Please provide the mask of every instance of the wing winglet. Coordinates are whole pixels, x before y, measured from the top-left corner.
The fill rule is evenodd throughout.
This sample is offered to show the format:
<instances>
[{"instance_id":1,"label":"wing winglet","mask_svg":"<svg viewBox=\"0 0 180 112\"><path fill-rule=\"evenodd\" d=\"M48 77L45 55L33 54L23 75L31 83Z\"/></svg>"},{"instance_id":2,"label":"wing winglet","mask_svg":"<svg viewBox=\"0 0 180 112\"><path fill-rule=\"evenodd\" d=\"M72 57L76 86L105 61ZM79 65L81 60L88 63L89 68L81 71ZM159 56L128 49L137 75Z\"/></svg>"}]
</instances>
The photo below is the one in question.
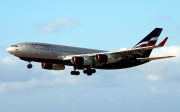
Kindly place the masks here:
<instances>
[{"instance_id":1,"label":"wing winglet","mask_svg":"<svg viewBox=\"0 0 180 112\"><path fill-rule=\"evenodd\" d=\"M166 42L168 39L168 37L166 37L161 43L160 42L158 46L164 46Z\"/></svg>"}]
</instances>

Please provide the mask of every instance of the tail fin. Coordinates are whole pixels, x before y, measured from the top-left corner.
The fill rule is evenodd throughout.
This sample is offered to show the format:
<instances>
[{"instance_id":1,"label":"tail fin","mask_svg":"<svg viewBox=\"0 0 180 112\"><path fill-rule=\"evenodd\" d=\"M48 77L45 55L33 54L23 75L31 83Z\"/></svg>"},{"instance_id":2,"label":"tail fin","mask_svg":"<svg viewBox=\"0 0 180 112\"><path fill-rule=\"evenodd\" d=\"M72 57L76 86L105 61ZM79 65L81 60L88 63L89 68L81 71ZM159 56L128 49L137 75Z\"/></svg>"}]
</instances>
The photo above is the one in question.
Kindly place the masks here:
<instances>
[{"instance_id":1,"label":"tail fin","mask_svg":"<svg viewBox=\"0 0 180 112\"><path fill-rule=\"evenodd\" d=\"M133 49L142 47L155 45L157 41L159 36L161 33L163 29L161 28L156 28L144 38L131 49ZM143 53L143 57L149 57L150 53L151 55L152 50L148 50Z\"/></svg>"},{"instance_id":2,"label":"tail fin","mask_svg":"<svg viewBox=\"0 0 180 112\"><path fill-rule=\"evenodd\" d=\"M156 28L144 38L138 43L133 47L133 49L136 48L148 46L155 45L157 41L159 36L161 33L163 29L161 28Z\"/></svg>"}]
</instances>

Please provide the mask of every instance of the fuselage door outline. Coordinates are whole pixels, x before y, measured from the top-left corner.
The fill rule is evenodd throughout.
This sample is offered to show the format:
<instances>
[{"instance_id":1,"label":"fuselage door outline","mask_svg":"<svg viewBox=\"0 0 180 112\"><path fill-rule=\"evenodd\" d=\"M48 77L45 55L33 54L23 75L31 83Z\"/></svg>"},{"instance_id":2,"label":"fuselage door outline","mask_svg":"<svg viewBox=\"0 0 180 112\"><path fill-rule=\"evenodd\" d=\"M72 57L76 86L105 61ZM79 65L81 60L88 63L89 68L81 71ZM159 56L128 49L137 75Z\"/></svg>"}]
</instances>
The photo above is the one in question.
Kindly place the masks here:
<instances>
[{"instance_id":1,"label":"fuselage door outline","mask_svg":"<svg viewBox=\"0 0 180 112\"><path fill-rule=\"evenodd\" d=\"M55 54L56 54L56 48L54 46L52 49L52 53Z\"/></svg>"},{"instance_id":2,"label":"fuselage door outline","mask_svg":"<svg viewBox=\"0 0 180 112\"><path fill-rule=\"evenodd\" d=\"M31 50L31 47L28 43L26 46L26 50L29 51Z\"/></svg>"}]
</instances>

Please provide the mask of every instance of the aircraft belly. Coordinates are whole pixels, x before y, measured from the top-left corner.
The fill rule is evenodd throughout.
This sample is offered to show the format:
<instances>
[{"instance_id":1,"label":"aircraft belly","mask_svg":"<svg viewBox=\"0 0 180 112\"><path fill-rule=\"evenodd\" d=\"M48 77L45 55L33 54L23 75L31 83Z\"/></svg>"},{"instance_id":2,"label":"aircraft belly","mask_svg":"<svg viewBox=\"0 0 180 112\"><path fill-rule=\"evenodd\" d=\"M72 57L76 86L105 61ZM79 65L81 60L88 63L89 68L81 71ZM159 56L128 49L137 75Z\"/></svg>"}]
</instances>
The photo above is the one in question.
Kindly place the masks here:
<instances>
[{"instance_id":1,"label":"aircraft belly","mask_svg":"<svg viewBox=\"0 0 180 112\"><path fill-rule=\"evenodd\" d=\"M136 66L149 62L150 61L139 62L141 61L129 62L125 61L127 60L122 60L122 61L114 63L108 64L104 64L101 66L94 66L91 68L102 69L110 69L108 70L113 69L121 69L128 68ZM61 64L71 66L75 66L70 62L72 61L66 60L67 61L56 58L50 58L48 59L46 55L45 58L40 57L42 58L35 57L33 58L23 57L20 59L28 61L30 60L36 62L41 62L39 63L43 62L55 64Z\"/></svg>"},{"instance_id":2,"label":"aircraft belly","mask_svg":"<svg viewBox=\"0 0 180 112\"><path fill-rule=\"evenodd\" d=\"M140 65L148 62L149 61L143 62L132 62L120 61L122 62L118 62L109 64L103 64L103 66L98 66L100 67L97 66L93 68L102 69L121 69L128 68Z\"/></svg>"}]
</instances>

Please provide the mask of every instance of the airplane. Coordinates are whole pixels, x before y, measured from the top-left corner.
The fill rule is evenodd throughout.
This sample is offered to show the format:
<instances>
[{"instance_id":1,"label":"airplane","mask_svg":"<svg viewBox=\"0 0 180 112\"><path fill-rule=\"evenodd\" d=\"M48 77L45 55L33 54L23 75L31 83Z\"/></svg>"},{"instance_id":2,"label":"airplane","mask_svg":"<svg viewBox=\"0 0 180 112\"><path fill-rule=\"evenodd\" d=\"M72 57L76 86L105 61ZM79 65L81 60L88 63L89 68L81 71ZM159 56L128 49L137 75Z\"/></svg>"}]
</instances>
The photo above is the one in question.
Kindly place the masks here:
<instances>
[{"instance_id":1,"label":"airplane","mask_svg":"<svg viewBox=\"0 0 180 112\"><path fill-rule=\"evenodd\" d=\"M81 73L80 72L76 70L83 70L83 73L88 75L89 76L90 76L94 73L96 73L96 69L104 69L108 70L121 69L133 67L144 64L151 61L160 59L171 58L175 56L150 57L149 57L153 49L156 48L163 47L166 42L168 38L167 36L162 42L161 42L157 45L155 45L163 29L161 28L156 28L146 36L131 49L127 50L108 51L102 50L91 49L75 47L60 45L49 44L45 43L31 42L27 42L14 44L7 48L6 51L22 60L29 62L28 66L26 67L30 69L34 66L30 63L33 62L40 62L41 64L42 69L53 70L64 70L66 65L67 66L73 66L74 70L72 72L71 70L71 75L78 75Z\"/></svg>"}]
</instances>

